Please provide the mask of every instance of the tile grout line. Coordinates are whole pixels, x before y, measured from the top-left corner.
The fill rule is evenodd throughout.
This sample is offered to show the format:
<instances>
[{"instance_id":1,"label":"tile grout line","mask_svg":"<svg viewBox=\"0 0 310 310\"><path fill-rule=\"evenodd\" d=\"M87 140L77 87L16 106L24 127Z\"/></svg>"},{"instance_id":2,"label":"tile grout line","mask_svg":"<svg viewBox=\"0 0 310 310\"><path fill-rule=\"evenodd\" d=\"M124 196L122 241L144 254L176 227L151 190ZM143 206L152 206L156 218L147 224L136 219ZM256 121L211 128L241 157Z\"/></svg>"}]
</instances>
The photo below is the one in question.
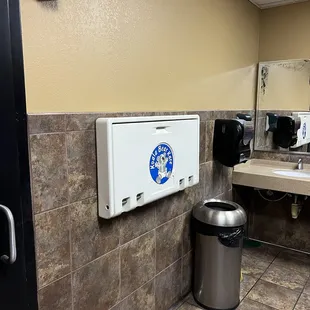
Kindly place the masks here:
<instances>
[{"instance_id":1,"label":"tile grout line","mask_svg":"<svg viewBox=\"0 0 310 310\"><path fill-rule=\"evenodd\" d=\"M183 232L184 234L185 219L185 215L183 216L182 214L182 223L184 226L182 228L182 234L181 251L181 279L180 292L180 296L182 296L183 292L183 273L184 257L184 237Z\"/></svg>"},{"instance_id":2,"label":"tile grout line","mask_svg":"<svg viewBox=\"0 0 310 310\"><path fill-rule=\"evenodd\" d=\"M297 305L298 301L299 301L304 289L305 288L303 288L296 301L292 309L293 310L294 310Z\"/></svg>"},{"instance_id":3,"label":"tile grout line","mask_svg":"<svg viewBox=\"0 0 310 310\"><path fill-rule=\"evenodd\" d=\"M260 278L266 273L270 266L271 266L281 253L282 252L286 250L283 250L279 252L268 267L267 268L261 276ZM301 273L301 272L294 269L286 268L286 266L285 265L281 265L273 264L277 267L283 267L283 269L296 272L297 273ZM270 282L266 280L262 279L262 280L267 282L273 284L286 288L290 290L294 291L296 290L287 287L280 284L275 284L277 283ZM310 273L309 273L306 283L307 283L310 278ZM306 284L303 287L302 291L303 291Z\"/></svg>"},{"instance_id":4,"label":"tile grout line","mask_svg":"<svg viewBox=\"0 0 310 310\"><path fill-rule=\"evenodd\" d=\"M69 187L67 191L68 202L69 204L67 205L68 209L69 223L69 241L70 261L70 267L71 273L70 271L71 283L71 306L72 310L74 310L73 285L73 262L72 243L72 225L71 210L69 200ZM66 164L66 168L67 180L69 180L69 172L68 153L68 146L67 135L65 132L65 148ZM64 116L65 125L66 127L67 122L67 118L68 117Z\"/></svg>"},{"instance_id":5,"label":"tile grout line","mask_svg":"<svg viewBox=\"0 0 310 310\"><path fill-rule=\"evenodd\" d=\"M74 273L89 265L94 262L102 258L111 253L120 249L121 248L117 247L112 250L96 258L91 261L90 261L83 265L77 268L72 271Z\"/></svg>"},{"instance_id":6,"label":"tile grout line","mask_svg":"<svg viewBox=\"0 0 310 310\"><path fill-rule=\"evenodd\" d=\"M310 278L310 275L309 275L305 284L303 287L303 288L297 300L294 305L293 310L295 309L301 297L304 292L306 286Z\"/></svg>"},{"instance_id":7,"label":"tile grout line","mask_svg":"<svg viewBox=\"0 0 310 310\"><path fill-rule=\"evenodd\" d=\"M179 310L186 302L185 298L183 298L183 299L177 302L170 307L169 308L168 310Z\"/></svg>"},{"instance_id":8,"label":"tile grout line","mask_svg":"<svg viewBox=\"0 0 310 310\"><path fill-rule=\"evenodd\" d=\"M71 280L71 300L72 310L74 310L73 295L73 270L72 272L73 268L73 263L72 246L72 234L71 219L71 215L69 212L70 224L69 238L70 240L70 251L71 267L71 274L70 272Z\"/></svg>"},{"instance_id":9,"label":"tile grout line","mask_svg":"<svg viewBox=\"0 0 310 310\"><path fill-rule=\"evenodd\" d=\"M153 278L148 281L136 289L128 295L121 299L115 304L111 307L108 309L110 310L117 306L127 299L128 298L135 293L144 286L152 282L155 278L154 276Z\"/></svg>"},{"instance_id":10,"label":"tile grout line","mask_svg":"<svg viewBox=\"0 0 310 310\"><path fill-rule=\"evenodd\" d=\"M156 230L156 228L154 228L150 230L129 241L123 244L118 244L120 245L116 248L118 248L122 249L123 248L134 241L136 241L138 238L143 237L148 234L152 232L155 232Z\"/></svg>"},{"instance_id":11,"label":"tile grout line","mask_svg":"<svg viewBox=\"0 0 310 310\"><path fill-rule=\"evenodd\" d=\"M265 271L263 273L257 280L256 282L242 300L242 301L247 297L250 292L265 273L267 270L273 263L280 253L280 251L273 259L269 264ZM119 304L119 303L123 301L134 293L142 287L147 284L154 280L156 280L155 279L157 275L156 276L152 278L152 279L145 283L127 296L123 299L113 306L114 307ZM158 274L158 275L163 272L170 267L182 259L180 258L164 269L159 273ZM186 295L183 300L185 301L179 306L180 308L183 304L187 303L191 305L193 305L187 302ZM259 302L259 303L265 305L261 302ZM310 275L308 278L309 281L310 277ZM295 303L295 305L294 308L296 305Z\"/></svg>"},{"instance_id":12,"label":"tile grout line","mask_svg":"<svg viewBox=\"0 0 310 310\"><path fill-rule=\"evenodd\" d=\"M154 282L153 287L154 285L153 291L154 289L153 295L154 293L154 306L156 310L156 278L155 280L157 273L157 258L158 260L157 253L157 228L158 227L154 228L155 242L155 268L154 266L155 271L155 275L153 279ZM157 209L155 206L155 227L157 224Z\"/></svg>"},{"instance_id":13,"label":"tile grout line","mask_svg":"<svg viewBox=\"0 0 310 310\"><path fill-rule=\"evenodd\" d=\"M135 292L147 283L153 280L159 275L165 271L173 265L179 261L181 261L182 257L180 257L175 261L165 268L158 273L157 274L155 270L155 276L152 278L147 282L142 285L134 291L128 295L126 296L120 301L116 304L112 306L114 307L115 306L122 301ZM96 261L113 252L118 250L120 253L120 247L114 249L111 251L105 254L82 266L76 269L71 273L73 273ZM45 286L45 287L65 277L65 276L52 282ZM141 236L145 235L157 229L155 228L150 231L142 235ZM69 272L66 276L70 274ZM139 237L135 238L136 239Z\"/></svg>"},{"instance_id":14,"label":"tile grout line","mask_svg":"<svg viewBox=\"0 0 310 310\"><path fill-rule=\"evenodd\" d=\"M161 226L165 225L170 222L176 219L181 217L186 213L191 212L191 209L190 211L186 211L167 221L162 224L161 223L158 227L157 225L155 229L158 228L163 227Z\"/></svg>"},{"instance_id":15,"label":"tile grout line","mask_svg":"<svg viewBox=\"0 0 310 310\"><path fill-rule=\"evenodd\" d=\"M155 282L157 276L164 272L165 271L173 265L180 261L181 259L180 257L179 259L175 261L160 272L153 277L148 281L143 284L128 295L126 296L110 308L108 309L110 310L114 307L118 305L133 294L147 284L153 281ZM155 291L155 286L154 289ZM154 293L155 295L155 292Z\"/></svg>"},{"instance_id":16,"label":"tile grout line","mask_svg":"<svg viewBox=\"0 0 310 310\"><path fill-rule=\"evenodd\" d=\"M43 289L46 288L51 285L54 284L59 281L63 279L71 274L71 272L67 273L65 275L58 278L39 288L38 287L38 292Z\"/></svg>"},{"instance_id":17,"label":"tile grout line","mask_svg":"<svg viewBox=\"0 0 310 310\"><path fill-rule=\"evenodd\" d=\"M122 220L118 219L118 223L117 224L119 229L118 230L118 244L116 248L114 249L118 249L119 253L119 294L118 298L121 298L121 284L122 280L121 267L121 231L120 227L121 225L121 221ZM118 303L117 301L116 305ZM115 306L114 304L113 308ZM98 201L97 202L98 204ZM99 219L99 216L98 217Z\"/></svg>"},{"instance_id":18,"label":"tile grout line","mask_svg":"<svg viewBox=\"0 0 310 310\"><path fill-rule=\"evenodd\" d=\"M283 250L276 255L269 265L265 270L262 275L261 275L257 281L246 295L243 299L244 300L252 290L255 286L257 283L263 276L278 257L283 251ZM295 309L295 308L297 304L300 299L300 298L304 291L305 287L307 284L310 278L310 276L309 274L307 280L300 293L292 309L292 310ZM295 290L291 289L279 284L277 284L264 280L262 281L265 281L269 283L273 283L272 284L277 285L284 288L289 289L296 292ZM265 303L261 302L259 303L263 304ZM251 299L250 297L249 299ZM268 304L267 306L269 306Z\"/></svg>"},{"instance_id":19,"label":"tile grout line","mask_svg":"<svg viewBox=\"0 0 310 310\"><path fill-rule=\"evenodd\" d=\"M63 205L52 209L42 211L35 214L35 216L43 215L56 210L60 210L65 208L71 205L69 204L65 204L67 205Z\"/></svg>"},{"instance_id":20,"label":"tile grout line","mask_svg":"<svg viewBox=\"0 0 310 310\"><path fill-rule=\"evenodd\" d=\"M273 263L280 253L281 251L273 258L273 259L269 264L267 268L265 270L257 280L255 283L244 297L242 300L242 301L247 297L248 297L249 294L254 288L258 282L269 268ZM250 297L249 299L251 299ZM261 304L263 304L262 302Z\"/></svg>"},{"instance_id":21,"label":"tile grout line","mask_svg":"<svg viewBox=\"0 0 310 310\"><path fill-rule=\"evenodd\" d=\"M64 113L64 132L67 133L68 121L68 113Z\"/></svg>"},{"instance_id":22,"label":"tile grout line","mask_svg":"<svg viewBox=\"0 0 310 310\"><path fill-rule=\"evenodd\" d=\"M43 214L57 210L67 207L73 204L86 201L93 198L97 198L99 196L97 195L98 194L87 197L86 197L80 200L69 202L67 204L60 206L47 210L42 211L34 214L34 216ZM181 216L186 213L191 211L190 209L189 211L185 211L182 213L173 218L168 220L157 226L156 225L156 213L155 216L155 228L156 228L160 227L169 222ZM140 236L136 237L123 244L121 245L123 245L139 237ZM141 208L142 208L148 205L143 205L145 206L141 206ZM155 209L156 211L156 207L154 207ZM164 197L163 199L165 199Z\"/></svg>"},{"instance_id":23,"label":"tile grout line","mask_svg":"<svg viewBox=\"0 0 310 310\"><path fill-rule=\"evenodd\" d=\"M95 132L95 128L91 128L93 129L88 129L72 130L66 130L66 129L63 131L45 132L35 133L29 133L29 137L35 136L50 135L56 135L72 133L89 132Z\"/></svg>"},{"instance_id":24,"label":"tile grout line","mask_svg":"<svg viewBox=\"0 0 310 310\"><path fill-rule=\"evenodd\" d=\"M121 296L122 287L121 284L122 280L121 265L121 249L119 245L119 299Z\"/></svg>"},{"instance_id":25,"label":"tile grout line","mask_svg":"<svg viewBox=\"0 0 310 310\"><path fill-rule=\"evenodd\" d=\"M53 211L62 209L63 208L71 206L73 204L81 202L84 202L91 199L96 198L99 196L97 195L93 195L95 196L91 196L84 198L83 199L71 202L67 202L69 203L61 206L58 206L58 207L47 210L42 211L34 214L35 216L48 213Z\"/></svg>"},{"instance_id":26,"label":"tile grout line","mask_svg":"<svg viewBox=\"0 0 310 310\"><path fill-rule=\"evenodd\" d=\"M157 206L155 206L155 211L154 209L155 215L155 226L154 230L155 238L155 269L154 286L154 304L156 309L156 303L155 292L156 294L155 287L155 281L156 283L155 279L157 272L157 259L158 261L157 252L157 226L158 228L157 223Z\"/></svg>"},{"instance_id":27,"label":"tile grout line","mask_svg":"<svg viewBox=\"0 0 310 310\"><path fill-rule=\"evenodd\" d=\"M72 273L73 273L79 270L97 260L118 249L120 249L139 238L144 236L148 234L148 233L155 232L155 239L156 237L156 229L182 216L186 213L190 212L192 211L187 211L183 213L159 226L155 227L151 230L144 233L138 236L123 244L119 244L117 247L108 252L107 252L100 256L75 269L74 269L72 265ZM71 273L67 273L66 275L55 280L50 282L42 287L42 288L47 286L61 279L70 274ZM58 209L69 207L71 204L57 208ZM81 200L82 201L84 201L98 196L95 196ZM57 209L53 209L53 210L44 211L44 213L50 212L55 210ZM163 271L170 266L172 265L170 263L170 265L158 273L158 274ZM182 258L182 256L178 259L178 260ZM190 251L186 253L187 255Z\"/></svg>"},{"instance_id":28,"label":"tile grout line","mask_svg":"<svg viewBox=\"0 0 310 310\"><path fill-rule=\"evenodd\" d=\"M152 288L152 295L154 299L154 308L156 308L156 297L155 299L156 294L155 283L155 279L150 281L152 281L153 290Z\"/></svg>"},{"instance_id":29,"label":"tile grout line","mask_svg":"<svg viewBox=\"0 0 310 310\"><path fill-rule=\"evenodd\" d=\"M32 215L33 234L34 240L34 248L35 262L36 282L37 286L36 288L36 292L38 307L39 310L41 308L40 304L39 293L40 289L44 288L46 286L40 287L39 286L39 270L37 262L38 258L37 242L36 221L35 207L33 191L33 171L32 158L32 154L31 141L29 131L30 123L29 125L28 117L27 119L27 129L28 153L29 159L28 157L29 162L28 162L30 178L30 187L31 201L32 211L31 209Z\"/></svg>"}]
</instances>

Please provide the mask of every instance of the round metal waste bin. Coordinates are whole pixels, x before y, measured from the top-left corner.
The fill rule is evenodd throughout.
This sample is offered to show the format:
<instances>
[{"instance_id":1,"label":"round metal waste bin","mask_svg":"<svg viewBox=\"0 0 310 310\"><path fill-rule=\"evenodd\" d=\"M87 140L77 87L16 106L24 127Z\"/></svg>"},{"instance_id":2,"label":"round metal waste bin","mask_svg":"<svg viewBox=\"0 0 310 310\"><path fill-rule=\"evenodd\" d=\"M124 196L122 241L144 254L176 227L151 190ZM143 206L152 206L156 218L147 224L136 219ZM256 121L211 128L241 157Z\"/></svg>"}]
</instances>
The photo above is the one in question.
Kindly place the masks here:
<instances>
[{"instance_id":1,"label":"round metal waste bin","mask_svg":"<svg viewBox=\"0 0 310 310\"><path fill-rule=\"evenodd\" d=\"M234 202L211 199L203 202L195 206L193 210L193 228L195 232L194 274L193 295L198 304L207 309L220 310L236 309L239 304L240 284L242 249L244 233L244 227L247 220L246 213L243 208Z\"/></svg>"}]
</instances>

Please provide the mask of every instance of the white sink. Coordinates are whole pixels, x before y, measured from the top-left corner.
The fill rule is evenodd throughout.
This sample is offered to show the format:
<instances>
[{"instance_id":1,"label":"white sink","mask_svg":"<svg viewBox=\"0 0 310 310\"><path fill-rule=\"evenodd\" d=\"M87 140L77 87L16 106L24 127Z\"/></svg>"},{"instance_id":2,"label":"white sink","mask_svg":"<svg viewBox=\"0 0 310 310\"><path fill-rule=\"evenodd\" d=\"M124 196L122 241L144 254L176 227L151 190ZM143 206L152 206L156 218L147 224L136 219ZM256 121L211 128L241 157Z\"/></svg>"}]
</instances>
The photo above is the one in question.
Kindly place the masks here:
<instances>
[{"instance_id":1,"label":"white sink","mask_svg":"<svg viewBox=\"0 0 310 310\"><path fill-rule=\"evenodd\" d=\"M309 178L310 180L310 172L298 171L299 170L294 171L290 170L274 170L273 173L284 176L300 178Z\"/></svg>"}]
</instances>

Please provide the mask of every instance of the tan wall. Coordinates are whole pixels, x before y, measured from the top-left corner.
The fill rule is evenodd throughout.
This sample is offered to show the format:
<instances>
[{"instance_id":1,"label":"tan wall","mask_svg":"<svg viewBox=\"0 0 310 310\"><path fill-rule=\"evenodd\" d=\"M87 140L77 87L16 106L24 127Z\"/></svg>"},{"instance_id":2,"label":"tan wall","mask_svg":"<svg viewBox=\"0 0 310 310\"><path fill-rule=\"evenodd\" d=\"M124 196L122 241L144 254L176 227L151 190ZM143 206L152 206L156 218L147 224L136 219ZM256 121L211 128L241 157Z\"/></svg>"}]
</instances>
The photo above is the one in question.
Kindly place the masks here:
<instances>
[{"instance_id":1,"label":"tan wall","mask_svg":"<svg viewBox=\"0 0 310 310\"><path fill-rule=\"evenodd\" d=\"M310 58L310 42L309 38L310 26L310 2L306 2L265 10L261 11L260 42L260 48L259 57L260 61L293 59Z\"/></svg>"},{"instance_id":2,"label":"tan wall","mask_svg":"<svg viewBox=\"0 0 310 310\"><path fill-rule=\"evenodd\" d=\"M28 112L109 111L237 109L252 109L254 105L256 77L255 65L258 60L259 10L246 0L180 0L162 1L140 0L93 0L89 2L81 0L57 0L49 1L21 0L22 23Z\"/></svg>"}]
</instances>

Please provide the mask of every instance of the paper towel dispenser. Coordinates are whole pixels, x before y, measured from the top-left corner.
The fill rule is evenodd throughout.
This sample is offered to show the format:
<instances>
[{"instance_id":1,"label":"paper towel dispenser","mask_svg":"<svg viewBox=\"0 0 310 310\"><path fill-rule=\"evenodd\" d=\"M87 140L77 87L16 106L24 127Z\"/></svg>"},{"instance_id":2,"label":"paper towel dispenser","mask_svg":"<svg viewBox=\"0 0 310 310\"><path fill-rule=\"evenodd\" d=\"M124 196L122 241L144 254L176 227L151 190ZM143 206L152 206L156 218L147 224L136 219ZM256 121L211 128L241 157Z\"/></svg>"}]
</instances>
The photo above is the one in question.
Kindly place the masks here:
<instances>
[{"instance_id":1,"label":"paper towel dispenser","mask_svg":"<svg viewBox=\"0 0 310 310\"><path fill-rule=\"evenodd\" d=\"M214 134L213 145L213 155L214 159L218 161L222 164L229 167L233 167L237 164L244 162L248 160L251 154L251 146L250 144L254 134L254 124L250 115L244 114L238 114L236 119L219 119L215 120Z\"/></svg>"},{"instance_id":2,"label":"paper towel dispenser","mask_svg":"<svg viewBox=\"0 0 310 310\"><path fill-rule=\"evenodd\" d=\"M277 125L276 129L273 134L273 140L274 144L278 146L283 148L287 148L291 147L297 143L298 139L297 132L300 128L301 124L300 118L295 118L291 116L279 116L277 120Z\"/></svg>"},{"instance_id":3,"label":"paper towel dispenser","mask_svg":"<svg viewBox=\"0 0 310 310\"><path fill-rule=\"evenodd\" d=\"M96 122L98 193L99 216L107 219L121 214L156 200L199 183L199 115L176 115L174 116L135 117L115 118L99 118Z\"/></svg>"}]
</instances>

